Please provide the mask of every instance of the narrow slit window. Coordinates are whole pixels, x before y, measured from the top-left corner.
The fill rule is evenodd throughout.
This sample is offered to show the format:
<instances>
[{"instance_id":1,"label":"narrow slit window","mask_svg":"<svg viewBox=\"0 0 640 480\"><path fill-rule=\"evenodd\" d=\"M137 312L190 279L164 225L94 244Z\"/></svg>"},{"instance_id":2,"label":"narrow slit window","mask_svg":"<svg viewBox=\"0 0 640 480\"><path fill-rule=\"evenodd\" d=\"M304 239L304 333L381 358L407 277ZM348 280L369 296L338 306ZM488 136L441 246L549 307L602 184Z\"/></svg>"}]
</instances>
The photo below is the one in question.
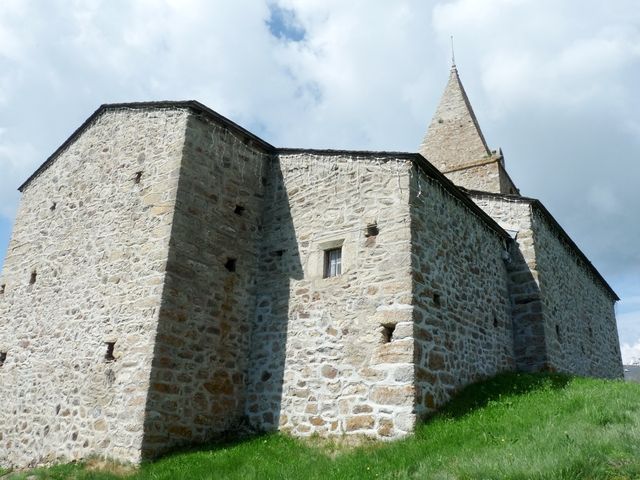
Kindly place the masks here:
<instances>
[{"instance_id":1,"label":"narrow slit window","mask_svg":"<svg viewBox=\"0 0 640 480\"><path fill-rule=\"evenodd\" d=\"M342 248L333 248L325 251L325 278L341 275L342 271L341 265L342 265Z\"/></svg>"},{"instance_id":2,"label":"narrow slit window","mask_svg":"<svg viewBox=\"0 0 640 480\"><path fill-rule=\"evenodd\" d=\"M140 171L139 171L135 173L135 175L134 180L135 184L139 184L141 180L142 174L144 172Z\"/></svg>"},{"instance_id":3,"label":"narrow slit window","mask_svg":"<svg viewBox=\"0 0 640 480\"><path fill-rule=\"evenodd\" d=\"M6 285L7 284L4 284L0 285L0 295L5 293Z\"/></svg>"},{"instance_id":4,"label":"narrow slit window","mask_svg":"<svg viewBox=\"0 0 640 480\"><path fill-rule=\"evenodd\" d=\"M436 307L440 307L441 305L441 298L439 294L433 294L433 302Z\"/></svg>"},{"instance_id":5,"label":"narrow slit window","mask_svg":"<svg viewBox=\"0 0 640 480\"><path fill-rule=\"evenodd\" d=\"M0 352L0 366L1 368L4 364L6 360L7 356L7 352Z\"/></svg>"},{"instance_id":6,"label":"narrow slit window","mask_svg":"<svg viewBox=\"0 0 640 480\"><path fill-rule=\"evenodd\" d=\"M32 285L36 283L37 277L37 272L35 271L34 270L31 274L29 283Z\"/></svg>"},{"instance_id":7,"label":"narrow slit window","mask_svg":"<svg viewBox=\"0 0 640 480\"><path fill-rule=\"evenodd\" d=\"M115 361L114 352L115 342L106 342L107 348L106 353L104 359L108 362Z\"/></svg>"},{"instance_id":8,"label":"narrow slit window","mask_svg":"<svg viewBox=\"0 0 640 480\"><path fill-rule=\"evenodd\" d=\"M558 341L560 342L562 341L561 334L560 326L557 323L555 326L556 336Z\"/></svg>"}]
</instances>

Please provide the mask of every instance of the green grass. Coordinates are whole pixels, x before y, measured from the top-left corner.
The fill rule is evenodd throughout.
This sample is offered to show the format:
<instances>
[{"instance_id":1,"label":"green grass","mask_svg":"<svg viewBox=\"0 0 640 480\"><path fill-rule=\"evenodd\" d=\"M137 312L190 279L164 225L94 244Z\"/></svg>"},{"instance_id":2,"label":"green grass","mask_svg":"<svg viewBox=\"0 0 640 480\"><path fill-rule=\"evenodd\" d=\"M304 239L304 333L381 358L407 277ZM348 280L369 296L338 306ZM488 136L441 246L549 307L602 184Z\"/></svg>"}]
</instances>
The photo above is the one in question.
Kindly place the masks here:
<instances>
[{"instance_id":1,"label":"green grass","mask_svg":"<svg viewBox=\"0 0 640 480\"><path fill-rule=\"evenodd\" d=\"M418 428L415 436L403 441L383 444L371 443L359 448L332 447L321 442L316 446L279 434L271 434L234 444L216 445L173 454L143 466L130 476L123 477L102 471L92 471L81 465L68 465L16 474L10 479L25 479L29 474L41 479L180 479L352 479L356 478L405 479L640 479L640 385L620 382L550 375L507 374L467 388L442 411Z\"/></svg>"}]
</instances>

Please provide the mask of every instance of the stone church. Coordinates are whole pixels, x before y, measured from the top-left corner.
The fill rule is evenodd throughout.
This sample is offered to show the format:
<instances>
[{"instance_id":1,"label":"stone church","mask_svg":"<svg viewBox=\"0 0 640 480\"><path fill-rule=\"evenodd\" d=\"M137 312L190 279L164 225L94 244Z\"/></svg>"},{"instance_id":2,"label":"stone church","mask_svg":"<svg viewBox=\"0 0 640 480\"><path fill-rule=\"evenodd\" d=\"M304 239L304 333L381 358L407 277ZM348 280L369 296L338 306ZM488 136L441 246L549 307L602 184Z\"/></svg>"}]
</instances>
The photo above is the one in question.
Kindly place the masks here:
<instances>
[{"instance_id":1,"label":"stone church","mask_svg":"<svg viewBox=\"0 0 640 480\"><path fill-rule=\"evenodd\" d=\"M153 457L176 446L208 440L247 423L261 430L282 430L298 436L359 434L386 440L411 434L418 420L450 399L463 386L503 371L555 371L610 378L623 376L614 311L617 295L539 200L522 196L507 173L502 153L488 148L455 67L418 153L293 149L275 147L196 101L101 105L20 187L22 197L0 282L0 466L28 466L98 455L131 462Z\"/></svg>"}]
</instances>

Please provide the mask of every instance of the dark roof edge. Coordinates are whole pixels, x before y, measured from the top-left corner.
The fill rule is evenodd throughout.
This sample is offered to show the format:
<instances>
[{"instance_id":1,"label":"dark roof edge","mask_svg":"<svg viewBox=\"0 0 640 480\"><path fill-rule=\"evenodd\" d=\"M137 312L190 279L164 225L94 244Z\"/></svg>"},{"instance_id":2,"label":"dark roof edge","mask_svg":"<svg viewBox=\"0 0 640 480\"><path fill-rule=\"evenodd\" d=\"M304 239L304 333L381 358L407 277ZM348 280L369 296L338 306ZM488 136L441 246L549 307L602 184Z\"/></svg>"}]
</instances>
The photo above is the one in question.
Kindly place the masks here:
<instances>
[{"instance_id":1,"label":"dark roof edge","mask_svg":"<svg viewBox=\"0 0 640 480\"><path fill-rule=\"evenodd\" d=\"M187 101L158 101L103 104L90 116L56 149L17 189L21 192L34 179L50 166L57 157L65 150L101 115L108 110L126 109L165 108L178 108L191 109L193 112L203 114L216 121L221 123L237 133L254 145L268 153L274 153L276 149L271 145L237 124L197 101L193 100Z\"/></svg>"},{"instance_id":2,"label":"dark roof edge","mask_svg":"<svg viewBox=\"0 0 640 480\"><path fill-rule=\"evenodd\" d=\"M414 153L408 152L384 151L356 150L336 149L324 149L302 148L277 148L275 153L285 155L305 154L324 155L347 155L363 157L388 157L391 159L401 158L411 160L418 154Z\"/></svg>"},{"instance_id":3,"label":"dark roof edge","mask_svg":"<svg viewBox=\"0 0 640 480\"><path fill-rule=\"evenodd\" d=\"M512 195L500 194L475 190L466 190L471 197L476 196L480 196L508 199L506 200L532 204L532 208L537 208L546 218L560 236L584 263L588 268L602 284L616 301L621 300L617 294L596 268L563 228L546 208L538 199L516 195Z\"/></svg>"},{"instance_id":4,"label":"dark roof edge","mask_svg":"<svg viewBox=\"0 0 640 480\"><path fill-rule=\"evenodd\" d=\"M364 157L379 157L400 158L410 160L416 165L427 175L435 179L449 192L485 221L486 224L503 238L510 238L506 232L488 215L479 207L461 190L432 165L420 153L400 152L370 151L292 148L276 148L237 124L197 101L191 100L189 101L161 101L103 104L72 133L18 189L21 193L29 183L50 166L60 153L66 149L103 113L108 110L128 109L163 108L188 108L196 113L200 113L224 125L239 134L259 148L270 154L292 154L305 153L321 155L356 155Z\"/></svg>"},{"instance_id":5,"label":"dark roof edge","mask_svg":"<svg viewBox=\"0 0 640 480\"><path fill-rule=\"evenodd\" d=\"M424 156L419 153L403 152L373 151L343 150L317 149L291 148L278 148L276 154L303 154L328 155L348 155L364 157L387 157L391 159L405 159L411 161L427 175L437 181L450 193L464 204L486 223L488 227L495 231L498 235L505 239L510 239L508 233L492 218L477 205L458 187L454 184L434 166L426 160Z\"/></svg>"}]
</instances>

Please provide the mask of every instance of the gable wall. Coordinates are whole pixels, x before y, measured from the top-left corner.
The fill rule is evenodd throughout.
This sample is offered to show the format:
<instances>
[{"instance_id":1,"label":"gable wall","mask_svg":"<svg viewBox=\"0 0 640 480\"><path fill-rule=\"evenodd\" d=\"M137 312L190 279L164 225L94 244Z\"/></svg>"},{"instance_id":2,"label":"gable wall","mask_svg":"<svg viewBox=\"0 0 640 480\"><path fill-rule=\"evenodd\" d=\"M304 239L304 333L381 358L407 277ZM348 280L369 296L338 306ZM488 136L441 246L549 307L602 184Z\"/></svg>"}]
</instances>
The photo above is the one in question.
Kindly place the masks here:
<instances>
[{"instance_id":1,"label":"gable wall","mask_svg":"<svg viewBox=\"0 0 640 480\"><path fill-rule=\"evenodd\" d=\"M0 295L0 351L7 351L7 360L0 368L1 397L0 406L0 465L33 465L60 459L70 460L100 454L131 462L139 460L154 335L169 240L169 233L177 182L177 170L184 140L186 111L172 109L149 111L114 109L99 116L56 160L24 189L0 283L6 285L4 294ZM106 343L115 340L115 362L105 362ZM37 271L36 283L30 285L31 271ZM134 181L136 171L143 171L139 184Z\"/></svg>"}]
</instances>

